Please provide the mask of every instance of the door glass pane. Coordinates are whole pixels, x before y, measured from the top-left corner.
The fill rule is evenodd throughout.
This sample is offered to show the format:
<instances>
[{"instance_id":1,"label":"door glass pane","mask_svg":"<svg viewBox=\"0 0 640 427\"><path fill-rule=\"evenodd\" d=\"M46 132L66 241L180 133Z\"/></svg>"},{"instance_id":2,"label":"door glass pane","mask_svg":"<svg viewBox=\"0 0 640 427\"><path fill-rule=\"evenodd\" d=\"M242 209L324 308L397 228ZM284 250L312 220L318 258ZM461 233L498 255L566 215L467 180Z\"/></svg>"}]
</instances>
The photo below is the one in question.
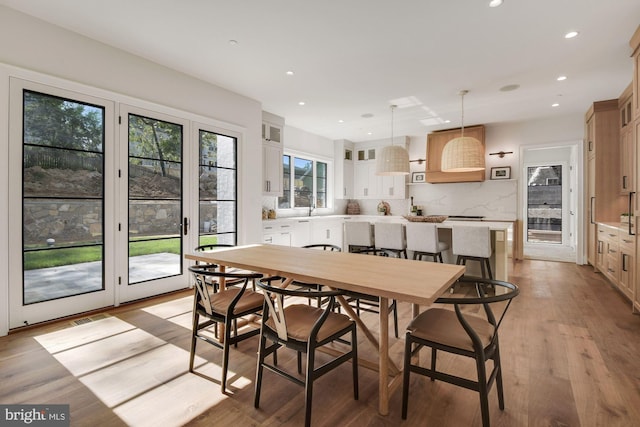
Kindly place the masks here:
<instances>
[{"instance_id":1,"label":"door glass pane","mask_svg":"<svg viewBox=\"0 0 640 427\"><path fill-rule=\"evenodd\" d=\"M80 102L31 91L24 90L23 98L23 304L31 304L96 291L104 289L103 272L104 184L103 180L104 160L104 108Z\"/></svg>"},{"instance_id":2,"label":"door glass pane","mask_svg":"<svg viewBox=\"0 0 640 427\"><path fill-rule=\"evenodd\" d=\"M199 220L199 245L208 244L236 244L237 169L236 164L237 139L205 130L199 130Z\"/></svg>"},{"instance_id":3,"label":"door glass pane","mask_svg":"<svg viewBox=\"0 0 640 427\"><path fill-rule=\"evenodd\" d=\"M129 285L155 279L182 274L182 155L183 130L181 125L129 113L128 125L129 147L129 180L128 185L129 205Z\"/></svg>"},{"instance_id":4,"label":"door glass pane","mask_svg":"<svg viewBox=\"0 0 640 427\"><path fill-rule=\"evenodd\" d=\"M535 166L527 168L528 179L527 210L527 241L531 243L545 243L562 244L562 165L553 166Z\"/></svg>"}]
</instances>

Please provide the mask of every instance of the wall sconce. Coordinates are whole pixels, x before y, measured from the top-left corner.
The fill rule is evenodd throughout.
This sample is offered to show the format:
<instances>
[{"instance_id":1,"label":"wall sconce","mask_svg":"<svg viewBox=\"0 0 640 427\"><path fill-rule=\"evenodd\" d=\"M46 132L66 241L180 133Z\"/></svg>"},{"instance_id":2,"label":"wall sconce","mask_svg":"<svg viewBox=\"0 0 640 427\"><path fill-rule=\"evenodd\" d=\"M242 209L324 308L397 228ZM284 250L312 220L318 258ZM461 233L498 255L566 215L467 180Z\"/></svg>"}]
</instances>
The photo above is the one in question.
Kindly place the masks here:
<instances>
[{"instance_id":1,"label":"wall sconce","mask_svg":"<svg viewBox=\"0 0 640 427\"><path fill-rule=\"evenodd\" d=\"M489 153L489 155L497 155L501 158L505 158L503 157L507 154L513 154L513 152L511 151L507 152L501 151L499 152L493 153Z\"/></svg>"}]
</instances>

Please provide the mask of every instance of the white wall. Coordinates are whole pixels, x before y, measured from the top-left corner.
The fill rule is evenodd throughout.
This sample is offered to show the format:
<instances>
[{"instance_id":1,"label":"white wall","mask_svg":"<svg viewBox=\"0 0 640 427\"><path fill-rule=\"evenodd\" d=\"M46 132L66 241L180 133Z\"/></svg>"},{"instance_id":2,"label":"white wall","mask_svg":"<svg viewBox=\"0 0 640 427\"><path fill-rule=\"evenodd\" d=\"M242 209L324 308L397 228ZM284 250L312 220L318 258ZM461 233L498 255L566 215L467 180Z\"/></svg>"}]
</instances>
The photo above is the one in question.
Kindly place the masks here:
<instances>
[{"instance_id":1,"label":"white wall","mask_svg":"<svg viewBox=\"0 0 640 427\"><path fill-rule=\"evenodd\" d=\"M525 122L486 125L485 131L486 157L486 182L480 183L422 184L409 186L409 196L414 196L414 204L426 205L426 214L449 214L480 215L498 219L514 219L520 217L518 210L519 189L517 183L520 178L520 146L531 146L582 140L584 131L584 117L581 113L554 117L547 119ZM425 137L411 137L409 149L410 159L426 158L426 134ZM492 167L506 167L511 167L511 181L493 181L489 180ZM411 163L411 172L425 171L426 164ZM503 158L489 154L500 151L513 151ZM583 164L579 163L576 167L581 168ZM584 106L586 111L589 106Z\"/></svg>"},{"instance_id":2,"label":"white wall","mask_svg":"<svg viewBox=\"0 0 640 427\"><path fill-rule=\"evenodd\" d=\"M7 238L9 209L7 195L9 190L6 163L8 142L8 88L10 75L50 84L58 78L69 82L77 87L87 86L183 111L212 119L222 127L227 124L242 134L242 145L239 150L238 211L238 243L260 242L261 238L261 220L259 202L261 194L261 173L262 169L261 154L261 126L262 108L259 102L159 65L2 6L0 6L0 129L4 130L0 135L0 170L4 171L0 177L0 186L3 190L0 196L0 228L4 237L0 248L0 335L5 334L8 328L8 288L7 269L8 247Z\"/></svg>"}]
</instances>

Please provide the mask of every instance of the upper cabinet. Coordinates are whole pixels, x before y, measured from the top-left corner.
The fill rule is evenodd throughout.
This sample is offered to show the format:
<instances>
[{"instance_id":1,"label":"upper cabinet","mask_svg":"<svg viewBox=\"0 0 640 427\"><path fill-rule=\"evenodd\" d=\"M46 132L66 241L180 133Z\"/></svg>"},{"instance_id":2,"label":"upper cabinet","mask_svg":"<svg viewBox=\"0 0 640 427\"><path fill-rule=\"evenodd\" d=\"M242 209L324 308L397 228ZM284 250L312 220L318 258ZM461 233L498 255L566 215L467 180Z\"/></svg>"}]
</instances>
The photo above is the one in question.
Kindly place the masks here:
<instances>
[{"instance_id":1,"label":"upper cabinet","mask_svg":"<svg viewBox=\"0 0 640 427\"><path fill-rule=\"evenodd\" d=\"M283 137L284 119L269 113L263 111L262 134L263 177L262 189L263 195L276 196L282 196L283 192L283 179L282 168L283 146Z\"/></svg>"},{"instance_id":2,"label":"upper cabinet","mask_svg":"<svg viewBox=\"0 0 640 427\"><path fill-rule=\"evenodd\" d=\"M390 176L380 176L376 174L376 159L379 152L383 147L362 145L354 147L355 159L353 163L354 174L353 189L354 198L361 199L402 199L406 198L406 178L404 175ZM408 142L407 137L403 137L402 146L406 147ZM398 146L397 139L394 140Z\"/></svg>"},{"instance_id":3,"label":"upper cabinet","mask_svg":"<svg viewBox=\"0 0 640 427\"><path fill-rule=\"evenodd\" d=\"M354 197L353 188L354 190L354 167L353 163L354 155L354 145L351 141L345 140L338 140L334 142L335 171L334 192L337 199L350 199Z\"/></svg>"},{"instance_id":4,"label":"upper cabinet","mask_svg":"<svg viewBox=\"0 0 640 427\"><path fill-rule=\"evenodd\" d=\"M282 127L276 124L263 121L262 126L262 138L264 142L268 142L273 143L282 144Z\"/></svg>"},{"instance_id":5,"label":"upper cabinet","mask_svg":"<svg viewBox=\"0 0 640 427\"><path fill-rule=\"evenodd\" d=\"M461 172L442 172L441 165L442 152L447 142L457 137L461 137L461 128L453 129L433 132L427 135L427 152L426 181L432 183L459 182L476 182L485 180L485 171ZM464 135L478 139L485 146L485 129L483 125L464 127Z\"/></svg>"},{"instance_id":6,"label":"upper cabinet","mask_svg":"<svg viewBox=\"0 0 640 427\"><path fill-rule=\"evenodd\" d=\"M622 194L628 194L635 191L635 153L634 132L632 108L633 101L632 84L630 84L619 98L618 103L620 126L620 170L619 189Z\"/></svg>"},{"instance_id":7,"label":"upper cabinet","mask_svg":"<svg viewBox=\"0 0 640 427\"><path fill-rule=\"evenodd\" d=\"M621 158L619 141L620 133L618 99L595 102L588 111L585 117L585 144L589 153L588 159L594 163L587 173L595 175L591 177L595 186L590 193L591 219L595 222L618 222L620 215L628 209L625 205L626 199L620 195L620 178L618 174L611 171L619 171Z\"/></svg>"},{"instance_id":8,"label":"upper cabinet","mask_svg":"<svg viewBox=\"0 0 640 427\"><path fill-rule=\"evenodd\" d=\"M637 119L640 118L640 25L636 30L629 43L632 51L632 56L634 64L633 87L633 106L632 110L633 117Z\"/></svg>"}]
</instances>

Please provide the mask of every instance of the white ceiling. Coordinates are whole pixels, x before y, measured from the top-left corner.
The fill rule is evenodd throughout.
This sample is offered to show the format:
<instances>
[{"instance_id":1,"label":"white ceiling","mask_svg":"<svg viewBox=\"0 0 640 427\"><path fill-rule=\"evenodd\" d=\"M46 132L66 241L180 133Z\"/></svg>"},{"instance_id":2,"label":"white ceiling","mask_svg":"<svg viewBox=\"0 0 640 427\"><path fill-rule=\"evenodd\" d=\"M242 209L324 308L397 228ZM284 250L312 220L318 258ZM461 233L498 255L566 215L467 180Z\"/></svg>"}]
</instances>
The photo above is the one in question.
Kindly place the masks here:
<instances>
[{"instance_id":1,"label":"white ceiling","mask_svg":"<svg viewBox=\"0 0 640 427\"><path fill-rule=\"evenodd\" d=\"M411 98L417 105L394 110L394 135L423 136L430 131L460 126L460 89L470 90L465 99L465 125L513 122L584 113L592 101L616 98L632 79L629 40L640 22L640 0L506 0L500 8L488 8L488 0L314 0L0 0L2 4L262 102L263 110L285 117L287 124L332 139L368 140L388 138L392 129L389 105L399 98ZM428 127L420 122L433 115L452 122ZM562 36L571 29L581 32L577 38L567 40ZM501 87L516 84L521 88L503 93ZM556 80L560 74L568 77L563 83ZM292 77L284 73L289 70L296 72ZM362 118L367 112L374 117Z\"/></svg>"}]
</instances>

